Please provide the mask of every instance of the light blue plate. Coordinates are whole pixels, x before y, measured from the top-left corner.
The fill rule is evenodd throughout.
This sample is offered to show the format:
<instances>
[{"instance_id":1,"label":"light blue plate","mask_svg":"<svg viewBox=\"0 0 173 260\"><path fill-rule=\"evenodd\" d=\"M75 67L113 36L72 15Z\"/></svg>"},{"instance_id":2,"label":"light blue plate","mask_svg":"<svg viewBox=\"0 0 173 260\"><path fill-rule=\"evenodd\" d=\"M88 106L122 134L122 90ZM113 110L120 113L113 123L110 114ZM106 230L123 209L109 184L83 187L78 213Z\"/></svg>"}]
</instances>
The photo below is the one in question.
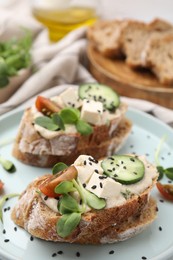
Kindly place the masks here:
<instances>
[{"instance_id":1,"label":"light blue plate","mask_svg":"<svg viewBox=\"0 0 173 260\"><path fill-rule=\"evenodd\" d=\"M114 244L94 246L88 245L74 245L62 243L55 243L43 241L35 238L33 241L27 232L18 227L16 232L14 223L10 220L10 209L3 213L4 217L4 226L0 224L0 257L2 260L6 259L15 260L48 260L53 259L68 260L77 259L88 260L92 259L97 260L140 260L144 258L155 260L165 260L169 258L173 259L173 204L165 201L161 202L161 198L156 188L153 192L153 196L157 199L159 211L157 220L147 229L142 233L133 238L126 241ZM154 161L154 152L164 134L167 134L167 140L163 146L160 157L160 163L165 167L173 167L173 132L171 128L152 117L146 114L130 108L127 114L133 123L133 129L126 143L119 153L130 153L145 154L148 160L153 163ZM0 148L0 153L5 157L13 161L17 168L17 172L13 174L9 174L0 167L0 178L5 184L5 194L16 192L19 193L24 190L28 183L32 181L36 176L40 176L45 173L49 172L49 169L42 169L25 165L13 158L11 154L12 148L12 143ZM0 142L3 140L8 140L15 137L23 111L19 111L10 113L0 118ZM14 198L6 202L4 208L12 207L18 199ZM59 250L64 253L58 255ZM5 239L9 239L9 242L4 242ZM168 179L164 179L164 182L168 182ZM5 228L6 234L2 233Z\"/></svg>"}]
</instances>

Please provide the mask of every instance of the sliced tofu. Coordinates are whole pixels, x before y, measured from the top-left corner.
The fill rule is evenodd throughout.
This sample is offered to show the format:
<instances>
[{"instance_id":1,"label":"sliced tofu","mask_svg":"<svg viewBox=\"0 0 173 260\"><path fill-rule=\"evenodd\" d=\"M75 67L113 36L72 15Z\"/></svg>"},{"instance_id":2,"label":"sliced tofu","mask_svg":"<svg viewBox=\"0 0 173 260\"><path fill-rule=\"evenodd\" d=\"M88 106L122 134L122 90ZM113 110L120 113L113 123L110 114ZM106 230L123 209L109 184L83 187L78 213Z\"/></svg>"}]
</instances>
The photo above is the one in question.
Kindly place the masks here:
<instances>
[{"instance_id":1,"label":"sliced tofu","mask_svg":"<svg viewBox=\"0 0 173 260\"><path fill-rule=\"evenodd\" d=\"M95 160L93 157L85 155L80 155L76 160L74 163L74 165L76 168L78 172L78 178L82 184L87 184L87 183L91 177L94 172L98 174L102 174L103 172L103 170L101 166L99 161Z\"/></svg>"},{"instance_id":2,"label":"sliced tofu","mask_svg":"<svg viewBox=\"0 0 173 260\"><path fill-rule=\"evenodd\" d=\"M72 107L77 108L81 107L83 102L80 99L78 95L78 90L72 87L69 88L60 94L60 96L59 96L64 104L65 104L66 107Z\"/></svg>"},{"instance_id":3,"label":"sliced tofu","mask_svg":"<svg viewBox=\"0 0 173 260\"><path fill-rule=\"evenodd\" d=\"M94 172L90 179L86 187L86 189L98 196L99 198L103 198L108 199L112 197L114 197L114 198L119 196L121 190L122 184L119 183L115 181L111 178L106 176L95 173Z\"/></svg>"},{"instance_id":4,"label":"sliced tofu","mask_svg":"<svg viewBox=\"0 0 173 260\"><path fill-rule=\"evenodd\" d=\"M99 102L92 100L85 100L84 99L83 104L81 111L81 119L83 119L85 121L94 125L99 125L101 122L103 111L103 104L100 102Z\"/></svg>"},{"instance_id":5,"label":"sliced tofu","mask_svg":"<svg viewBox=\"0 0 173 260\"><path fill-rule=\"evenodd\" d=\"M65 106L65 105L61 97L59 96L53 96L55 97L51 97L50 100L52 101L56 104L61 108L64 108Z\"/></svg>"}]
</instances>

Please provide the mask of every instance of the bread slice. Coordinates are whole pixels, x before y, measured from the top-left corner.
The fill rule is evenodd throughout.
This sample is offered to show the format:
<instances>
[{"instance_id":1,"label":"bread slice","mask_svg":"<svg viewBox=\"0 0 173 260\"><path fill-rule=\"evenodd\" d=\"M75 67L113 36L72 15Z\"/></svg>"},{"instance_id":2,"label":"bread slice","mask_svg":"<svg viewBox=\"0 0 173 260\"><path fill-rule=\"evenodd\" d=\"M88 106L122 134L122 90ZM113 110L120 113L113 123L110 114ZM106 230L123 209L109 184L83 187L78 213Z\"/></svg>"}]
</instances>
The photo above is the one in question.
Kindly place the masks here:
<instances>
[{"instance_id":1,"label":"bread slice","mask_svg":"<svg viewBox=\"0 0 173 260\"><path fill-rule=\"evenodd\" d=\"M32 124L31 113L30 109L28 109L23 116L19 131L12 151L13 156L24 163L35 166L42 167L51 167L59 161L61 161L69 165L81 154L89 154L97 159L110 155L118 151L122 146L126 140L131 130L132 126L131 121L126 118L123 118L111 136L108 135L110 127L105 126L99 126L95 127L94 132L90 137L81 136L80 134L72 135L73 134L63 135L59 136L51 140L47 140L41 137L39 133L37 133ZM52 152L54 149L54 153Z\"/></svg>"},{"instance_id":2,"label":"bread slice","mask_svg":"<svg viewBox=\"0 0 173 260\"><path fill-rule=\"evenodd\" d=\"M88 38L90 42L94 47L96 49L100 52L103 56L111 58L120 57L122 56L121 45L120 39L122 27L125 26L125 21L118 20L114 20L112 21L100 21L96 23L92 26L88 28L87 35Z\"/></svg>"},{"instance_id":3,"label":"bread slice","mask_svg":"<svg viewBox=\"0 0 173 260\"><path fill-rule=\"evenodd\" d=\"M161 83L168 85L173 84L173 69L172 71L173 65L173 33L168 33L159 37L153 37L148 41L145 49L143 53L144 60L148 67L150 67Z\"/></svg>"},{"instance_id":4,"label":"bread slice","mask_svg":"<svg viewBox=\"0 0 173 260\"><path fill-rule=\"evenodd\" d=\"M75 159L81 154L89 154L97 159L110 155L119 150L124 143L131 130L132 124L129 120L124 117L127 109L127 105L121 102L115 113L106 115L105 121L100 124L93 125L93 132L88 135L83 135L79 133L73 124L73 132L71 129L67 132L63 131L60 132L52 131L55 136L49 138L38 131L38 127L33 123L38 112L39 111L33 112L33 107L28 109L24 112L12 152L16 158L24 163L40 167L51 167L60 160L69 165L74 162ZM109 122L107 124L107 117L110 116ZM108 114L108 111L103 112Z\"/></svg>"},{"instance_id":5,"label":"bread slice","mask_svg":"<svg viewBox=\"0 0 173 260\"><path fill-rule=\"evenodd\" d=\"M155 184L158 175L156 174L152 176L149 173L149 178L151 178L151 182L149 186L147 186L142 191L135 194L119 204L119 205L98 210L92 209L82 214L82 217L78 225L71 234L64 238L58 235L56 229L56 223L61 219L61 214L52 210L45 202L39 192L39 186L46 180L49 175L43 176L38 178L31 183L21 195L15 207L13 208L11 216L15 224L20 226L35 237L50 241L88 244L111 243L127 239L139 233L150 224L156 217L156 202L150 198L150 192ZM156 169L150 165L151 169L157 173Z\"/></svg>"},{"instance_id":6,"label":"bread slice","mask_svg":"<svg viewBox=\"0 0 173 260\"><path fill-rule=\"evenodd\" d=\"M122 32L121 37L121 41L123 52L124 53L126 57L126 61L129 66L134 68L139 67L146 65L142 54L149 39L154 36L161 37L164 33L173 29L172 25L163 20L159 19L156 19L149 24L142 22L130 20L129 21L123 29Z\"/></svg>"}]
</instances>

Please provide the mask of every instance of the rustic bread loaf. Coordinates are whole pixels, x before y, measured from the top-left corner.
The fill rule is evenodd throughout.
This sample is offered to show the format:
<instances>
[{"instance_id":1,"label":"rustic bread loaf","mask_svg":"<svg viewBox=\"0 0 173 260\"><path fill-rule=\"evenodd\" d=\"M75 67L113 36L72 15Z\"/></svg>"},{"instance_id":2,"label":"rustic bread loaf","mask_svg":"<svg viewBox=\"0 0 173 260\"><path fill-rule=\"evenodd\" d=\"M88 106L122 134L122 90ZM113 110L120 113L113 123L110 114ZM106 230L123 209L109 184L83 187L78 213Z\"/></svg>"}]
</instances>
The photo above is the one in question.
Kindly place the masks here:
<instances>
[{"instance_id":1,"label":"rustic bread loaf","mask_svg":"<svg viewBox=\"0 0 173 260\"><path fill-rule=\"evenodd\" d=\"M150 164L147 161L145 167L150 167L151 172L155 172L153 176L150 173L148 176L151 180L150 185L145 185L144 189L139 192L137 188L136 193L120 202L117 206L107 207L98 210L92 209L83 213L80 221L76 228L66 237L62 237L57 233L56 226L62 215L57 211L52 210L46 203L47 197L41 195L38 188L51 176L49 175L43 176L38 178L31 183L21 195L15 207L13 208L11 217L15 224L20 226L34 236L42 239L51 241L75 243L88 244L111 243L127 239L139 233L156 218L156 203L150 197L150 192L154 185L157 179L157 170Z\"/></svg>"},{"instance_id":2,"label":"rustic bread loaf","mask_svg":"<svg viewBox=\"0 0 173 260\"><path fill-rule=\"evenodd\" d=\"M164 85L169 84L168 85L173 83L173 69L172 71L173 65L173 33L168 33L159 37L153 37L148 41L146 46L143 52L143 58L148 67L150 67L157 77L161 83L166 84Z\"/></svg>"}]
</instances>

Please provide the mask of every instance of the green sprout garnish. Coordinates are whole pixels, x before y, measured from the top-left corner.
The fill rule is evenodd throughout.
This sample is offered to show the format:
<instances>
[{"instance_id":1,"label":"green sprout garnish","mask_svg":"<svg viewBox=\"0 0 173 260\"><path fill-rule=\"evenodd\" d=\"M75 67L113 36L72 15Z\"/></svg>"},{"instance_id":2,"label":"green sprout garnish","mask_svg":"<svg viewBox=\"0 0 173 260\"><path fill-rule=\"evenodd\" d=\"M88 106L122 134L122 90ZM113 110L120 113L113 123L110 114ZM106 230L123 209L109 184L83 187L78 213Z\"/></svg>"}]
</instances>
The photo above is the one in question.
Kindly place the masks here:
<instances>
[{"instance_id":1,"label":"green sprout garnish","mask_svg":"<svg viewBox=\"0 0 173 260\"><path fill-rule=\"evenodd\" d=\"M8 199L15 197L20 195L21 194L14 193L12 194L8 194L3 196L0 200L0 220L3 224L3 210L2 210L5 203Z\"/></svg>"},{"instance_id":2,"label":"green sprout garnish","mask_svg":"<svg viewBox=\"0 0 173 260\"><path fill-rule=\"evenodd\" d=\"M5 157L0 156L0 163L4 169L10 173L14 173L16 170L16 169L15 165L11 161L4 158Z\"/></svg>"}]
</instances>

